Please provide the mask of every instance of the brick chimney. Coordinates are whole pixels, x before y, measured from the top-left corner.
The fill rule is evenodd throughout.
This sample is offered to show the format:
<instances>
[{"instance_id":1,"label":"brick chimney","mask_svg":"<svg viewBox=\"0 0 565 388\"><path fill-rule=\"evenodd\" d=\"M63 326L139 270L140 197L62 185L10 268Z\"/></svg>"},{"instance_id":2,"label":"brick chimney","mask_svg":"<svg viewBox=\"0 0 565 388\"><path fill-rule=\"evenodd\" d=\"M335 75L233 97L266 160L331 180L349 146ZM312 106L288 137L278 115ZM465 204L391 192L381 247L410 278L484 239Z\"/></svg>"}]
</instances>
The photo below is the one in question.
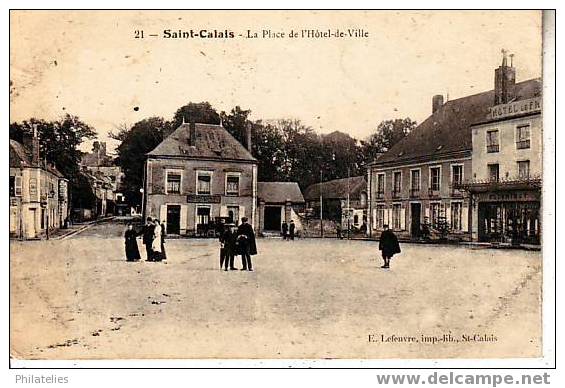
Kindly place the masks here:
<instances>
[{"instance_id":1,"label":"brick chimney","mask_svg":"<svg viewBox=\"0 0 565 388\"><path fill-rule=\"evenodd\" d=\"M248 122L245 126L245 145L247 149L251 154L252 152L252 124Z\"/></svg>"},{"instance_id":2,"label":"brick chimney","mask_svg":"<svg viewBox=\"0 0 565 388\"><path fill-rule=\"evenodd\" d=\"M442 107L444 102L443 97L443 95L434 95L432 98L432 114L434 113Z\"/></svg>"},{"instance_id":3,"label":"brick chimney","mask_svg":"<svg viewBox=\"0 0 565 388\"><path fill-rule=\"evenodd\" d=\"M189 125L189 145L192 146L196 146L196 125L194 121L191 121Z\"/></svg>"},{"instance_id":4,"label":"brick chimney","mask_svg":"<svg viewBox=\"0 0 565 388\"><path fill-rule=\"evenodd\" d=\"M32 166L37 167L39 167L40 163L40 149L38 132L37 128L37 124L33 124L32 147L31 151L32 153L32 159L31 157Z\"/></svg>"},{"instance_id":5,"label":"brick chimney","mask_svg":"<svg viewBox=\"0 0 565 388\"><path fill-rule=\"evenodd\" d=\"M503 57L501 66L495 69L494 102L495 105L504 104L512 101L515 97L515 83L516 72L513 66L513 54L510 54L510 65L508 67L507 50L502 49Z\"/></svg>"}]
</instances>

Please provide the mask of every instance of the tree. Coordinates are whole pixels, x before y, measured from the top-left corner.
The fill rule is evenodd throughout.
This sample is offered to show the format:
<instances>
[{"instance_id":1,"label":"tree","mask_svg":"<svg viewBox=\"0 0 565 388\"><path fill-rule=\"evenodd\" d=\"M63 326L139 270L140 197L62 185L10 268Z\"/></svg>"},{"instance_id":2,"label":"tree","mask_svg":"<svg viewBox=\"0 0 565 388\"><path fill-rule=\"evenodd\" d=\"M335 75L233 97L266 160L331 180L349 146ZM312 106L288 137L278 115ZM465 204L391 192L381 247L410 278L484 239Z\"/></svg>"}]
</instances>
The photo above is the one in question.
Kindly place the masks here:
<instances>
[{"instance_id":1,"label":"tree","mask_svg":"<svg viewBox=\"0 0 565 388\"><path fill-rule=\"evenodd\" d=\"M209 102L203 102L197 103L189 102L189 103L179 108L175 113L172 124L173 128L177 128L184 122L190 122L192 121L197 123L212 124L220 124L220 116L217 111L213 108Z\"/></svg>"},{"instance_id":2,"label":"tree","mask_svg":"<svg viewBox=\"0 0 565 388\"><path fill-rule=\"evenodd\" d=\"M33 133L33 127L36 126L40 143L40 155L43 160L54 165L70 181L70 193L73 206L76 205L81 192L88 192L90 186L83 186L84 181L80 179L80 162L82 154L78 147L86 140L91 140L96 138L96 133L93 128L79 119L78 117L67 114L60 119L55 121L46 121L33 118L27 121L20 123L12 123L9 130L10 138L23 143L25 137L31 137Z\"/></svg>"},{"instance_id":3,"label":"tree","mask_svg":"<svg viewBox=\"0 0 565 388\"><path fill-rule=\"evenodd\" d=\"M361 154L363 157L363 163L369 163L375 160L379 154L383 153L392 148L397 143L405 137L416 127L417 123L409 118L403 118L405 119L384 120L377 127L376 132L371 135L367 140L361 141Z\"/></svg>"},{"instance_id":4,"label":"tree","mask_svg":"<svg viewBox=\"0 0 565 388\"><path fill-rule=\"evenodd\" d=\"M124 125L118 129L118 133L111 133L109 136L121 142L116 150L117 152L116 164L121 167L124 174L123 185L123 189L127 202L132 206L139 206L141 203L142 195L140 190L143 186L143 171L147 153L151 151L163 140L164 134L170 132L172 124L160 117L147 118L136 123L130 128Z\"/></svg>"}]
</instances>

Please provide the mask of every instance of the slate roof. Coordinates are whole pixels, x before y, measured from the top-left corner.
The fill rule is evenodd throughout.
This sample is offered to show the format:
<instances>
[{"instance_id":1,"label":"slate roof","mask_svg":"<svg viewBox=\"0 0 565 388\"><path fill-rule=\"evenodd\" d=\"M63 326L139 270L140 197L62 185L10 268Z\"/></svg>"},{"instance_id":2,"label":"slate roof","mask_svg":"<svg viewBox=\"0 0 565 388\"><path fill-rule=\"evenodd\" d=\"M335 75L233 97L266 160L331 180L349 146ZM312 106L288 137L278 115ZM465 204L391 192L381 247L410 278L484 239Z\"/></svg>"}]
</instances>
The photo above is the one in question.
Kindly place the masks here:
<instances>
[{"instance_id":1,"label":"slate roof","mask_svg":"<svg viewBox=\"0 0 565 388\"><path fill-rule=\"evenodd\" d=\"M24 146L20 143L14 140L10 139L9 158L9 166L11 167L18 168L27 167L31 166L31 162L28 154Z\"/></svg>"},{"instance_id":2,"label":"slate roof","mask_svg":"<svg viewBox=\"0 0 565 388\"><path fill-rule=\"evenodd\" d=\"M369 165L398 164L438 159L472 151L472 142L471 125L485 120L489 112L489 108L494 105L494 90L448 101L439 109L419 125L406 137L393 146L390 150ZM540 96L542 88L541 79L537 78L521 82L515 85L516 96L515 100L527 99Z\"/></svg>"},{"instance_id":3,"label":"slate roof","mask_svg":"<svg viewBox=\"0 0 565 388\"><path fill-rule=\"evenodd\" d=\"M190 132L190 125L187 123L181 125L167 137L153 150L146 155L156 157L160 156L194 158L225 160L233 160L254 162L258 162L245 147L240 143L221 125L204 124L198 123L195 124L196 134L196 141L195 146L189 146Z\"/></svg>"},{"instance_id":4,"label":"slate roof","mask_svg":"<svg viewBox=\"0 0 565 388\"><path fill-rule=\"evenodd\" d=\"M326 199L344 199L347 197L348 189L348 179L349 181L349 191L350 199L354 200L359 199L362 192L367 190L367 183L364 176L356 176L358 177L343 178L315 184L308 186L304 193L304 198L307 200L319 200L320 194L320 187L321 185L323 197Z\"/></svg>"},{"instance_id":5,"label":"slate roof","mask_svg":"<svg viewBox=\"0 0 565 388\"><path fill-rule=\"evenodd\" d=\"M268 203L285 203L288 199L293 203L305 203L304 198L297 182L258 182L258 197Z\"/></svg>"}]
</instances>

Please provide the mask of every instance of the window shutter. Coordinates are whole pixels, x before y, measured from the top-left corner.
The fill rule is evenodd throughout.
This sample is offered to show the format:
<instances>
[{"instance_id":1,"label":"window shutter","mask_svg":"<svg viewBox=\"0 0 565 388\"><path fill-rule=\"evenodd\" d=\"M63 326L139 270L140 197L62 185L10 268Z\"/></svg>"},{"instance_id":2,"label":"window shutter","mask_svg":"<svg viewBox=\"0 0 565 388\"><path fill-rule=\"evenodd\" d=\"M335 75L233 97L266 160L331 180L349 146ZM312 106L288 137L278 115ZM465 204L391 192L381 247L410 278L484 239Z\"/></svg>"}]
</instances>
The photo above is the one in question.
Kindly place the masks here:
<instances>
[{"instance_id":1,"label":"window shutter","mask_svg":"<svg viewBox=\"0 0 565 388\"><path fill-rule=\"evenodd\" d=\"M180 226L181 232L184 228L184 230L188 229L188 205L181 205L180 214Z\"/></svg>"},{"instance_id":2,"label":"window shutter","mask_svg":"<svg viewBox=\"0 0 565 388\"><path fill-rule=\"evenodd\" d=\"M221 205L220 210L220 217L228 217L228 211L227 206Z\"/></svg>"},{"instance_id":3,"label":"window shutter","mask_svg":"<svg viewBox=\"0 0 565 388\"><path fill-rule=\"evenodd\" d=\"M425 210L425 214L424 212L426 219L426 220L429 224L431 222L430 215L430 207L428 206L426 206L424 210Z\"/></svg>"},{"instance_id":4,"label":"window shutter","mask_svg":"<svg viewBox=\"0 0 565 388\"><path fill-rule=\"evenodd\" d=\"M392 230L391 220L391 210L392 209L389 208L385 209L385 224L389 225L389 229L390 227Z\"/></svg>"},{"instance_id":5,"label":"window shutter","mask_svg":"<svg viewBox=\"0 0 565 388\"><path fill-rule=\"evenodd\" d=\"M461 230L467 232L468 230L468 208L467 206L463 206L462 208L461 215Z\"/></svg>"},{"instance_id":6,"label":"window shutter","mask_svg":"<svg viewBox=\"0 0 565 388\"><path fill-rule=\"evenodd\" d=\"M15 196L22 196L22 176L15 176L14 187Z\"/></svg>"},{"instance_id":7,"label":"window shutter","mask_svg":"<svg viewBox=\"0 0 565 388\"><path fill-rule=\"evenodd\" d=\"M446 204L445 207L445 213L446 221L451 229L453 229L453 227L451 219L451 208L450 204Z\"/></svg>"},{"instance_id":8,"label":"window shutter","mask_svg":"<svg viewBox=\"0 0 565 388\"><path fill-rule=\"evenodd\" d=\"M400 218L400 224L401 230L406 230L406 218L405 208L403 207L401 207Z\"/></svg>"},{"instance_id":9,"label":"window shutter","mask_svg":"<svg viewBox=\"0 0 565 388\"><path fill-rule=\"evenodd\" d=\"M241 220L242 217L246 217L245 212L245 207L243 206L239 206L239 219Z\"/></svg>"},{"instance_id":10,"label":"window shutter","mask_svg":"<svg viewBox=\"0 0 565 388\"><path fill-rule=\"evenodd\" d=\"M373 229L377 229L377 209L373 209L373 223L372 227Z\"/></svg>"},{"instance_id":11,"label":"window shutter","mask_svg":"<svg viewBox=\"0 0 565 388\"><path fill-rule=\"evenodd\" d=\"M159 218L160 222L167 221L167 205L161 205L160 207L160 211Z\"/></svg>"}]
</instances>

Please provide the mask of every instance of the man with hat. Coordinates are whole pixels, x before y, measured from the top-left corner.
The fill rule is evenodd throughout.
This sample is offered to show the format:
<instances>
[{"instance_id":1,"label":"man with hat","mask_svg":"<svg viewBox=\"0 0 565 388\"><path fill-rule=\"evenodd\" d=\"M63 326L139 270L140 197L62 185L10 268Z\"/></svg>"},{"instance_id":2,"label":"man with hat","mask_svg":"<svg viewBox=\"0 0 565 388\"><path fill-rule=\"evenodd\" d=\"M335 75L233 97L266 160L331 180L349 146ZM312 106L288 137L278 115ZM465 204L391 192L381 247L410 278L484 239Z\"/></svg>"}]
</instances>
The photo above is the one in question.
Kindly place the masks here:
<instances>
[{"instance_id":1,"label":"man with hat","mask_svg":"<svg viewBox=\"0 0 565 388\"><path fill-rule=\"evenodd\" d=\"M220 235L219 239L221 244L220 253L220 270L224 266L224 271L228 271L228 264L230 270L235 270L234 263L234 259L236 244L236 236L234 232L235 224L231 223L223 224L223 229Z\"/></svg>"},{"instance_id":2,"label":"man with hat","mask_svg":"<svg viewBox=\"0 0 565 388\"><path fill-rule=\"evenodd\" d=\"M246 270L253 271L252 265L251 256L257 254L257 251L255 235L253 228L248 222L248 217L242 217L241 221L242 221L241 225L237 228L237 238L238 252L242 257L242 264L243 268L240 270Z\"/></svg>"}]
</instances>

